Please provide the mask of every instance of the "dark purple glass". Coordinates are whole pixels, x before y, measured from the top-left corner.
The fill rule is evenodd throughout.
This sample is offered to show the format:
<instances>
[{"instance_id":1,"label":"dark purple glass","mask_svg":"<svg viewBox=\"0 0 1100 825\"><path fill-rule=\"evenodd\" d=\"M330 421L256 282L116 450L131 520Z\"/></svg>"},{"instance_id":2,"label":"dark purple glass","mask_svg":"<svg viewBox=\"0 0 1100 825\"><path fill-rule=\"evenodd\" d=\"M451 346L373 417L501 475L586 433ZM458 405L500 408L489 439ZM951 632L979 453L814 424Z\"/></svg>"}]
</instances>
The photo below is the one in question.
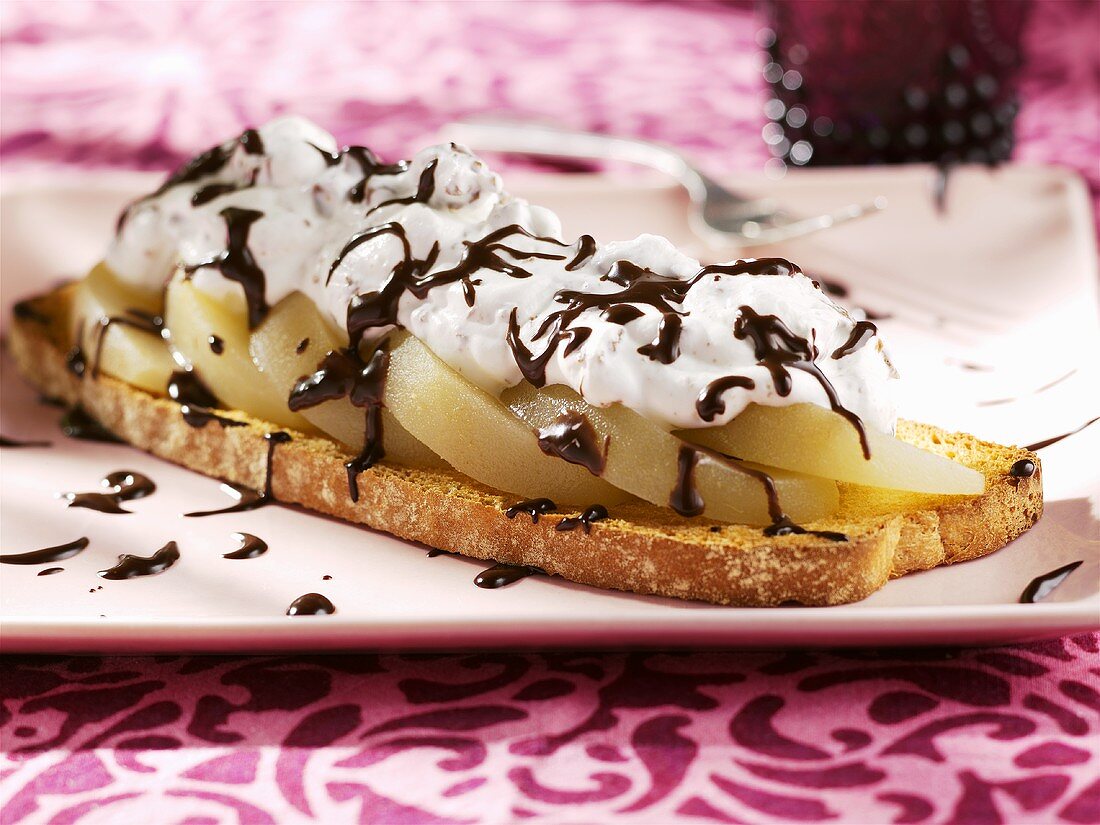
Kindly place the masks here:
<instances>
[{"instance_id":1,"label":"dark purple glass","mask_svg":"<svg viewBox=\"0 0 1100 825\"><path fill-rule=\"evenodd\" d=\"M1018 107L1014 81L1021 62L1020 38L1029 10L1029 0L764 0L765 25L758 33L758 43L766 52L764 78L771 95L764 108L769 121L762 133L777 164L818 165L934 162L945 166L960 162L996 163L1008 159L1013 147L1013 123Z\"/></svg>"}]
</instances>

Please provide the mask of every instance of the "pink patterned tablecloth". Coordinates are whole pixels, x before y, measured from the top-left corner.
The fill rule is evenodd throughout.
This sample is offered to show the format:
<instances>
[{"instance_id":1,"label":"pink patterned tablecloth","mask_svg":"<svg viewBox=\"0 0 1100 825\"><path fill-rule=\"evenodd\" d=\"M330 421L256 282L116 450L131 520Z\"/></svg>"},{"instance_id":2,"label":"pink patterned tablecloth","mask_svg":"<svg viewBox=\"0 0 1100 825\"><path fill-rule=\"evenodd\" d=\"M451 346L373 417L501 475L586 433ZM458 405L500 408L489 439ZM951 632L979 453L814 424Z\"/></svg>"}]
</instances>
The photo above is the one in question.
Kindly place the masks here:
<instances>
[{"instance_id":1,"label":"pink patterned tablecloth","mask_svg":"<svg viewBox=\"0 0 1100 825\"><path fill-rule=\"evenodd\" d=\"M6 657L2 666L0 822L14 823L437 822L563 821L898 822L1100 822L1100 635L995 650L832 653L492 653L440 656L67 658ZM128 5L7 2L2 6L2 147L4 169L64 164L167 167L220 137L288 110L307 114L347 141L365 142L392 158L431 139L437 126L453 116L489 110L533 115L570 125L654 138L686 148L713 172L762 164L759 70L752 8L734 4L553 3ZM1017 158L1072 165L1100 192L1100 4L1083 2L1041 2L1029 27Z\"/></svg>"}]
</instances>

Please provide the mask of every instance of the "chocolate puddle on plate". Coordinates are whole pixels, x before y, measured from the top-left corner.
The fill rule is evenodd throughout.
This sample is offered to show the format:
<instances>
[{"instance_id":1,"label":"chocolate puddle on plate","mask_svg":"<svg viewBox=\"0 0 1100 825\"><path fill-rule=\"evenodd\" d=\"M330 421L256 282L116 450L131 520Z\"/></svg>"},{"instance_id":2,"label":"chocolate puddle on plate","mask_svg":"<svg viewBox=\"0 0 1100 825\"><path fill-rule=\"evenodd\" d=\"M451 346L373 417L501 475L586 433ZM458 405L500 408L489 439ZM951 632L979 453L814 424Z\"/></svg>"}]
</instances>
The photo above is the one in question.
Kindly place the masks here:
<instances>
[{"instance_id":1,"label":"chocolate puddle on plate","mask_svg":"<svg viewBox=\"0 0 1100 825\"><path fill-rule=\"evenodd\" d=\"M1019 599L1019 603L1036 603L1043 600L1065 581L1075 570L1083 564L1083 560L1078 560L1041 575L1032 580L1022 593Z\"/></svg>"},{"instance_id":2,"label":"chocolate puddle on plate","mask_svg":"<svg viewBox=\"0 0 1100 825\"><path fill-rule=\"evenodd\" d=\"M104 579L113 580L123 580L159 574L173 566L181 558L176 541L170 541L150 556L144 557L127 554L119 555L117 564L106 570L99 571L98 575Z\"/></svg>"},{"instance_id":3,"label":"chocolate puddle on plate","mask_svg":"<svg viewBox=\"0 0 1100 825\"><path fill-rule=\"evenodd\" d=\"M0 555L0 564L34 565L58 562L73 557L82 551L89 545L90 541L87 537L82 537L71 542L59 545L22 553Z\"/></svg>"},{"instance_id":4,"label":"chocolate puddle on plate","mask_svg":"<svg viewBox=\"0 0 1100 825\"><path fill-rule=\"evenodd\" d=\"M155 492L156 486L151 479L136 471L120 470L110 473L102 479L102 485L108 489L104 492L74 493L66 493L62 495L68 502L68 507L85 508L108 514L128 514L132 512L121 507L121 502L145 497Z\"/></svg>"},{"instance_id":5,"label":"chocolate puddle on plate","mask_svg":"<svg viewBox=\"0 0 1100 825\"><path fill-rule=\"evenodd\" d=\"M237 499L236 503L220 509L185 513L184 517L204 517L214 515L253 510L276 502L272 492L272 480L274 453L277 445L290 442L292 438L288 433L280 431L265 434L264 439L268 442L264 487L261 492L244 486L230 483L222 483L221 489Z\"/></svg>"},{"instance_id":6,"label":"chocolate puddle on plate","mask_svg":"<svg viewBox=\"0 0 1100 825\"><path fill-rule=\"evenodd\" d=\"M542 570L536 567L524 565L518 565L499 563L481 572L475 577L474 582L479 588L488 589L495 589L506 586L525 578L535 575L544 574Z\"/></svg>"},{"instance_id":7,"label":"chocolate puddle on plate","mask_svg":"<svg viewBox=\"0 0 1100 825\"><path fill-rule=\"evenodd\" d=\"M241 560L252 559L260 556L267 552L268 548L268 544L257 536L247 533L239 532L234 534L239 538L241 545L239 549L222 555L224 559Z\"/></svg>"}]
</instances>

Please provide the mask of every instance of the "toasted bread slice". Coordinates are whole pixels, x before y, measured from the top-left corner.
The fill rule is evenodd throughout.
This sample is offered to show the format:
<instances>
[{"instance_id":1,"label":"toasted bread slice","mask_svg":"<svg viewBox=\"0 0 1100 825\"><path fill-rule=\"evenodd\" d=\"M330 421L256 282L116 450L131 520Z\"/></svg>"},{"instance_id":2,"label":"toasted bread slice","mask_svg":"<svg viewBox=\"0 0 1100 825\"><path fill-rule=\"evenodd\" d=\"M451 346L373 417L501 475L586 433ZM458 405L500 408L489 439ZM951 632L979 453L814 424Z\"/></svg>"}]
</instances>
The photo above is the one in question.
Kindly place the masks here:
<instances>
[{"instance_id":1,"label":"toasted bread slice","mask_svg":"<svg viewBox=\"0 0 1100 825\"><path fill-rule=\"evenodd\" d=\"M330 440L291 432L292 440L274 451L270 479L277 500L471 557L533 566L574 581L605 588L744 606L770 606L792 601L807 605L831 605L861 600L897 575L975 558L1000 548L1035 524L1042 512L1042 472L1036 455L1021 448L1001 446L923 424L901 421L897 429L899 438L979 470L986 477L986 492L976 497L920 495L841 484L841 509L830 518L804 527L847 534L846 543L801 533L767 538L759 528L715 523L703 517L688 519L641 502L616 506L610 516L585 530L557 531L556 524L574 512L545 515L535 523L524 513L510 519L504 513L516 500L455 472L419 470L380 463L359 476L359 502L350 499L344 462L351 456ZM266 434L279 428L231 410L223 414L245 425L225 428L213 422L199 429L184 422L177 404L103 375L78 377L66 368L67 332L49 319L66 317L68 293L64 288L38 298L14 319L8 341L22 374L43 393L83 407L109 429L134 446L204 474L254 488L262 487L268 472ZM1028 478L1015 478L1008 470L1020 459L1034 461L1036 471Z\"/></svg>"}]
</instances>

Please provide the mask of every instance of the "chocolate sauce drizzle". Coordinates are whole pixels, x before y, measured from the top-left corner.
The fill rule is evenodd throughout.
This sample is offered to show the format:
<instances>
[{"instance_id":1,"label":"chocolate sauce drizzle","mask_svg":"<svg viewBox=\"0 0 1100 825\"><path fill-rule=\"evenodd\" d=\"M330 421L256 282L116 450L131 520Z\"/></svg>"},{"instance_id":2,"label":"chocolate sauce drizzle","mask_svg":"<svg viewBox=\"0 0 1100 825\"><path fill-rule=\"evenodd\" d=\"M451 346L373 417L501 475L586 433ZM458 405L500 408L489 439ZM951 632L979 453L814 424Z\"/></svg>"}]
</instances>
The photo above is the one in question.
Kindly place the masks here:
<instances>
[{"instance_id":1,"label":"chocolate sauce drizzle","mask_svg":"<svg viewBox=\"0 0 1100 825\"><path fill-rule=\"evenodd\" d=\"M300 379L293 389L288 400L289 410L296 412L336 399L347 397L353 405L365 409L364 443L359 455L345 463L350 497L354 503L359 500L358 475L384 458L382 411L389 354L384 341L365 364L354 350L347 349L328 352L312 375Z\"/></svg>"},{"instance_id":2,"label":"chocolate sauce drizzle","mask_svg":"<svg viewBox=\"0 0 1100 825\"><path fill-rule=\"evenodd\" d=\"M52 567L50 568L46 568L40 571L35 575L39 576L44 576L53 575L64 571L64 567Z\"/></svg>"},{"instance_id":3,"label":"chocolate sauce drizzle","mask_svg":"<svg viewBox=\"0 0 1100 825\"><path fill-rule=\"evenodd\" d=\"M249 533L239 532L234 534L240 539L241 545L239 549L222 555L224 559L238 560L244 560L256 558L267 552L268 548L268 544L258 537Z\"/></svg>"},{"instance_id":4,"label":"chocolate sauce drizzle","mask_svg":"<svg viewBox=\"0 0 1100 825\"><path fill-rule=\"evenodd\" d=\"M605 468L610 441L610 436L606 436L601 443L597 432L586 416L578 411L568 410L559 415L553 423L538 432L538 444L543 453L549 456L555 456L568 462L582 466L595 476L601 476Z\"/></svg>"},{"instance_id":5,"label":"chocolate sauce drizzle","mask_svg":"<svg viewBox=\"0 0 1100 825\"><path fill-rule=\"evenodd\" d=\"M315 615L328 615L336 613L335 605L326 597L317 593L307 593L294 600L288 608L285 615L290 616Z\"/></svg>"},{"instance_id":6,"label":"chocolate sauce drizzle","mask_svg":"<svg viewBox=\"0 0 1100 825\"><path fill-rule=\"evenodd\" d=\"M73 541L59 545L22 553L0 555L0 563L4 564L27 565L34 565L59 562L75 556L86 548L90 542L89 538L82 537Z\"/></svg>"},{"instance_id":7,"label":"chocolate sauce drizzle","mask_svg":"<svg viewBox=\"0 0 1100 825\"><path fill-rule=\"evenodd\" d=\"M484 589L495 589L506 586L533 575L544 574L544 571L536 567L524 565L518 565L499 563L478 574L474 580L475 585Z\"/></svg>"},{"instance_id":8,"label":"chocolate sauce drizzle","mask_svg":"<svg viewBox=\"0 0 1100 825\"><path fill-rule=\"evenodd\" d=\"M164 328L164 322L161 316L134 308L128 308L122 316L101 317L97 322L98 329L92 361L91 375L94 378L99 376L103 349L107 332L112 325L126 326L157 337L162 337Z\"/></svg>"},{"instance_id":9,"label":"chocolate sauce drizzle","mask_svg":"<svg viewBox=\"0 0 1100 825\"><path fill-rule=\"evenodd\" d=\"M119 555L117 564L108 569L99 571L98 576L108 580L123 580L159 574L167 570L179 560L180 556L177 542L171 540L149 557L142 557L130 554L123 554Z\"/></svg>"},{"instance_id":10,"label":"chocolate sauce drizzle","mask_svg":"<svg viewBox=\"0 0 1100 825\"><path fill-rule=\"evenodd\" d=\"M221 489L237 499L236 503L224 508L214 510L185 513L184 517L201 517L257 509L275 502L272 485L274 455L277 445L290 442L292 438L287 432L277 431L263 435L268 444L264 486L262 491L258 491L232 483L222 483Z\"/></svg>"},{"instance_id":11,"label":"chocolate sauce drizzle","mask_svg":"<svg viewBox=\"0 0 1100 825\"><path fill-rule=\"evenodd\" d=\"M521 513L529 515L533 523L537 523L540 515L546 514L554 512L557 508L556 504L551 500L547 498L534 498L519 502L509 507L505 512L507 518L512 519Z\"/></svg>"},{"instance_id":12,"label":"chocolate sauce drizzle","mask_svg":"<svg viewBox=\"0 0 1100 825\"><path fill-rule=\"evenodd\" d=\"M82 406L76 405L65 412L58 423L63 433L66 437L82 440L110 443L124 443L121 439L93 418L87 412Z\"/></svg>"},{"instance_id":13,"label":"chocolate sauce drizzle","mask_svg":"<svg viewBox=\"0 0 1100 825\"><path fill-rule=\"evenodd\" d=\"M400 174L408 170L408 162L403 160L392 164L385 164L366 146L348 146L339 152L329 152L311 143L310 145L319 153L327 166L332 167L339 165L346 156L351 159L360 167L362 178L348 190L347 197L351 203L360 203L365 200L369 187L369 179L377 175L388 176Z\"/></svg>"},{"instance_id":14,"label":"chocolate sauce drizzle","mask_svg":"<svg viewBox=\"0 0 1100 825\"><path fill-rule=\"evenodd\" d=\"M555 527L555 531L571 531L581 526L586 534L591 533L591 524L608 518L609 514L607 508L599 504L594 504L585 509L580 516L563 518Z\"/></svg>"},{"instance_id":15,"label":"chocolate sauce drizzle","mask_svg":"<svg viewBox=\"0 0 1100 825\"><path fill-rule=\"evenodd\" d=\"M35 307L36 299L24 299L13 305L13 313L14 317L20 320L31 321L43 325L49 325L52 319Z\"/></svg>"},{"instance_id":16,"label":"chocolate sauce drizzle","mask_svg":"<svg viewBox=\"0 0 1100 825\"><path fill-rule=\"evenodd\" d=\"M121 507L122 502L143 498L155 492L156 486L152 480L140 473L128 470L119 470L110 473L102 479L102 485L108 490L104 492L74 493L64 493L63 498L68 501L68 507L85 508L108 514L128 514L132 512Z\"/></svg>"},{"instance_id":17,"label":"chocolate sauce drizzle","mask_svg":"<svg viewBox=\"0 0 1100 825\"><path fill-rule=\"evenodd\" d=\"M669 506L677 513L686 517L699 516L704 510L705 504L696 487L695 478L695 469L701 454L701 450L683 443L679 450L677 460L677 477L669 498Z\"/></svg>"},{"instance_id":18,"label":"chocolate sauce drizzle","mask_svg":"<svg viewBox=\"0 0 1100 825\"><path fill-rule=\"evenodd\" d=\"M794 534L803 535L811 535L837 542L847 542L850 538L845 534L841 532L809 530L796 524L786 516L782 516L770 526L764 529L764 535L770 537L782 536Z\"/></svg>"},{"instance_id":19,"label":"chocolate sauce drizzle","mask_svg":"<svg viewBox=\"0 0 1100 825\"><path fill-rule=\"evenodd\" d=\"M438 165L438 159L433 159L427 164L419 177L417 191L412 195L406 197L387 200L368 210L365 217L387 206L400 205L410 205L415 203L428 204L435 191L435 171ZM351 191L348 197L357 203L362 200L363 195L359 196L359 201L353 200Z\"/></svg>"},{"instance_id":20,"label":"chocolate sauce drizzle","mask_svg":"<svg viewBox=\"0 0 1100 825\"><path fill-rule=\"evenodd\" d=\"M596 251L597 247L595 239L590 235L584 234L579 237L577 242L578 250L574 258L565 265L566 271L574 271L580 268L592 258Z\"/></svg>"},{"instance_id":21,"label":"chocolate sauce drizzle","mask_svg":"<svg viewBox=\"0 0 1100 825\"><path fill-rule=\"evenodd\" d=\"M825 392L832 410L848 420L858 434L864 458L869 460L871 453L865 426L859 416L842 405L833 386L815 362L818 355L816 348L812 343L792 332L781 319L774 315L759 315L751 306L743 305L734 327L734 337L748 340L752 343L758 363L770 372L777 395L787 397L792 389L792 379L789 369L798 369L814 377Z\"/></svg>"},{"instance_id":22,"label":"chocolate sauce drizzle","mask_svg":"<svg viewBox=\"0 0 1100 825\"><path fill-rule=\"evenodd\" d=\"M226 250L202 262L184 267L184 271L188 276L201 268L209 267L217 270L227 279L241 285L247 304L249 328L254 330L270 310L265 298L266 280L263 270L258 266L248 246L248 237L253 224L265 216L263 212L235 207L227 207L218 214L225 220L227 232Z\"/></svg>"},{"instance_id":23,"label":"chocolate sauce drizzle","mask_svg":"<svg viewBox=\"0 0 1100 825\"><path fill-rule=\"evenodd\" d=\"M856 322L846 342L832 352L831 359L838 360L852 354L864 346L870 338L877 334L877 326L869 320L862 320Z\"/></svg>"},{"instance_id":24,"label":"chocolate sauce drizzle","mask_svg":"<svg viewBox=\"0 0 1100 825\"><path fill-rule=\"evenodd\" d=\"M702 420L710 422L726 411L725 403L722 397L727 390L735 388L742 388L750 390L755 389L755 380L737 374L716 379L709 384L696 400L696 411Z\"/></svg>"},{"instance_id":25,"label":"chocolate sauce drizzle","mask_svg":"<svg viewBox=\"0 0 1100 825\"><path fill-rule=\"evenodd\" d=\"M43 440L19 440L5 436L0 435L0 447L7 448L26 448L47 447L51 446L51 442Z\"/></svg>"},{"instance_id":26,"label":"chocolate sauce drizzle","mask_svg":"<svg viewBox=\"0 0 1100 825\"><path fill-rule=\"evenodd\" d=\"M1079 560L1058 568L1035 578L1026 586L1019 599L1019 603L1036 603L1044 599L1065 581L1067 577L1083 564L1083 560Z\"/></svg>"},{"instance_id":27,"label":"chocolate sauce drizzle","mask_svg":"<svg viewBox=\"0 0 1100 825\"><path fill-rule=\"evenodd\" d=\"M1077 434L1098 421L1100 417L1096 417L1088 421L1079 427L1069 432L1056 436L1028 445L1023 449L1034 452L1057 443L1070 436Z\"/></svg>"},{"instance_id":28,"label":"chocolate sauce drizzle","mask_svg":"<svg viewBox=\"0 0 1100 825\"><path fill-rule=\"evenodd\" d=\"M555 294L555 301L566 306L549 314L533 337L533 341L546 340L545 348L537 356L520 339L517 309L511 313L507 339L515 360L526 380L538 388L546 384L546 367L562 342L567 342L563 354L568 355L590 337L591 328L571 326L585 310L598 309L608 322L624 325L644 315L642 306L652 307L661 314L657 337L650 343L638 348L638 352L666 365L678 359L684 312L678 308L694 285L707 276L742 275L787 276L799 270L790 262L779 258L766 258L728 264L704 266L688 280L658 274L626 260L617 261L601 279L622 287L619 291L608 293L588 293L571 290L561 290Z\"/></svg>"},{"instance_id":29,"label":"chocolate sauce drizzle","mask_svg":"<svg viewBox=\"0 0 1100 825\"><path fill-rule=\"evenodd\" d=\"M505 245L503 240L516 235L559 246L566 246L558 240L533 235L517 224L508 225L492 232L477 241L465 242L465 250L460 261L451 268L429 273L439 254L439 245L434 243L425 259L414 258L404 227L399 224L391 222L372 227L353 237L344 247L331 266L328 275L329 280L349 253L362 244L384 235L392 235L402 243L402 257L379 290L357 296L349 305L347 323L351 345L355 347L368 329L397 325L399 303L405 292L423 300L435 288L458 282L462 284L463 296L468 306L473 306L476 299L476 287L480 282L471 276L483 268L517 278L529 278L532 274L514 261L535 259L563 260L564 256L551 253L519 250Z\"/></svg>"},{"instance_id":30,"label":"chocolate sauce drizzle","mask_svg":"<svg viewBox=\"0 0 1100 825\"><path fill-rule=\"evenodd\" d=\"M247 129L236 139L215 146L196 156L174 171L156 191L141 198L127 206L120 215L116 227L116 233L121 231L133 208L142 203L155 198L180 185L197 182L203 178L220 172L229 162L238 145L249 155L262 155L265 149L260 135L255 129Z\"/></svg>"},{"instance_id":31,"label":"chocolate sauce drizzle","mask_svg":"<svg viewBox=\"0 0 1100 825\"><path fill-rule=\"evenodd\" d=\"M245 426L245 422L237 421L216 413L212 410L221 406L220 402L201 380L195 370L175 370L170 376L167 386L167 391L170 398L179 404L182 418L190 427L201 428L212 421L223 427Z\"/></svg>"}]
</instances>

